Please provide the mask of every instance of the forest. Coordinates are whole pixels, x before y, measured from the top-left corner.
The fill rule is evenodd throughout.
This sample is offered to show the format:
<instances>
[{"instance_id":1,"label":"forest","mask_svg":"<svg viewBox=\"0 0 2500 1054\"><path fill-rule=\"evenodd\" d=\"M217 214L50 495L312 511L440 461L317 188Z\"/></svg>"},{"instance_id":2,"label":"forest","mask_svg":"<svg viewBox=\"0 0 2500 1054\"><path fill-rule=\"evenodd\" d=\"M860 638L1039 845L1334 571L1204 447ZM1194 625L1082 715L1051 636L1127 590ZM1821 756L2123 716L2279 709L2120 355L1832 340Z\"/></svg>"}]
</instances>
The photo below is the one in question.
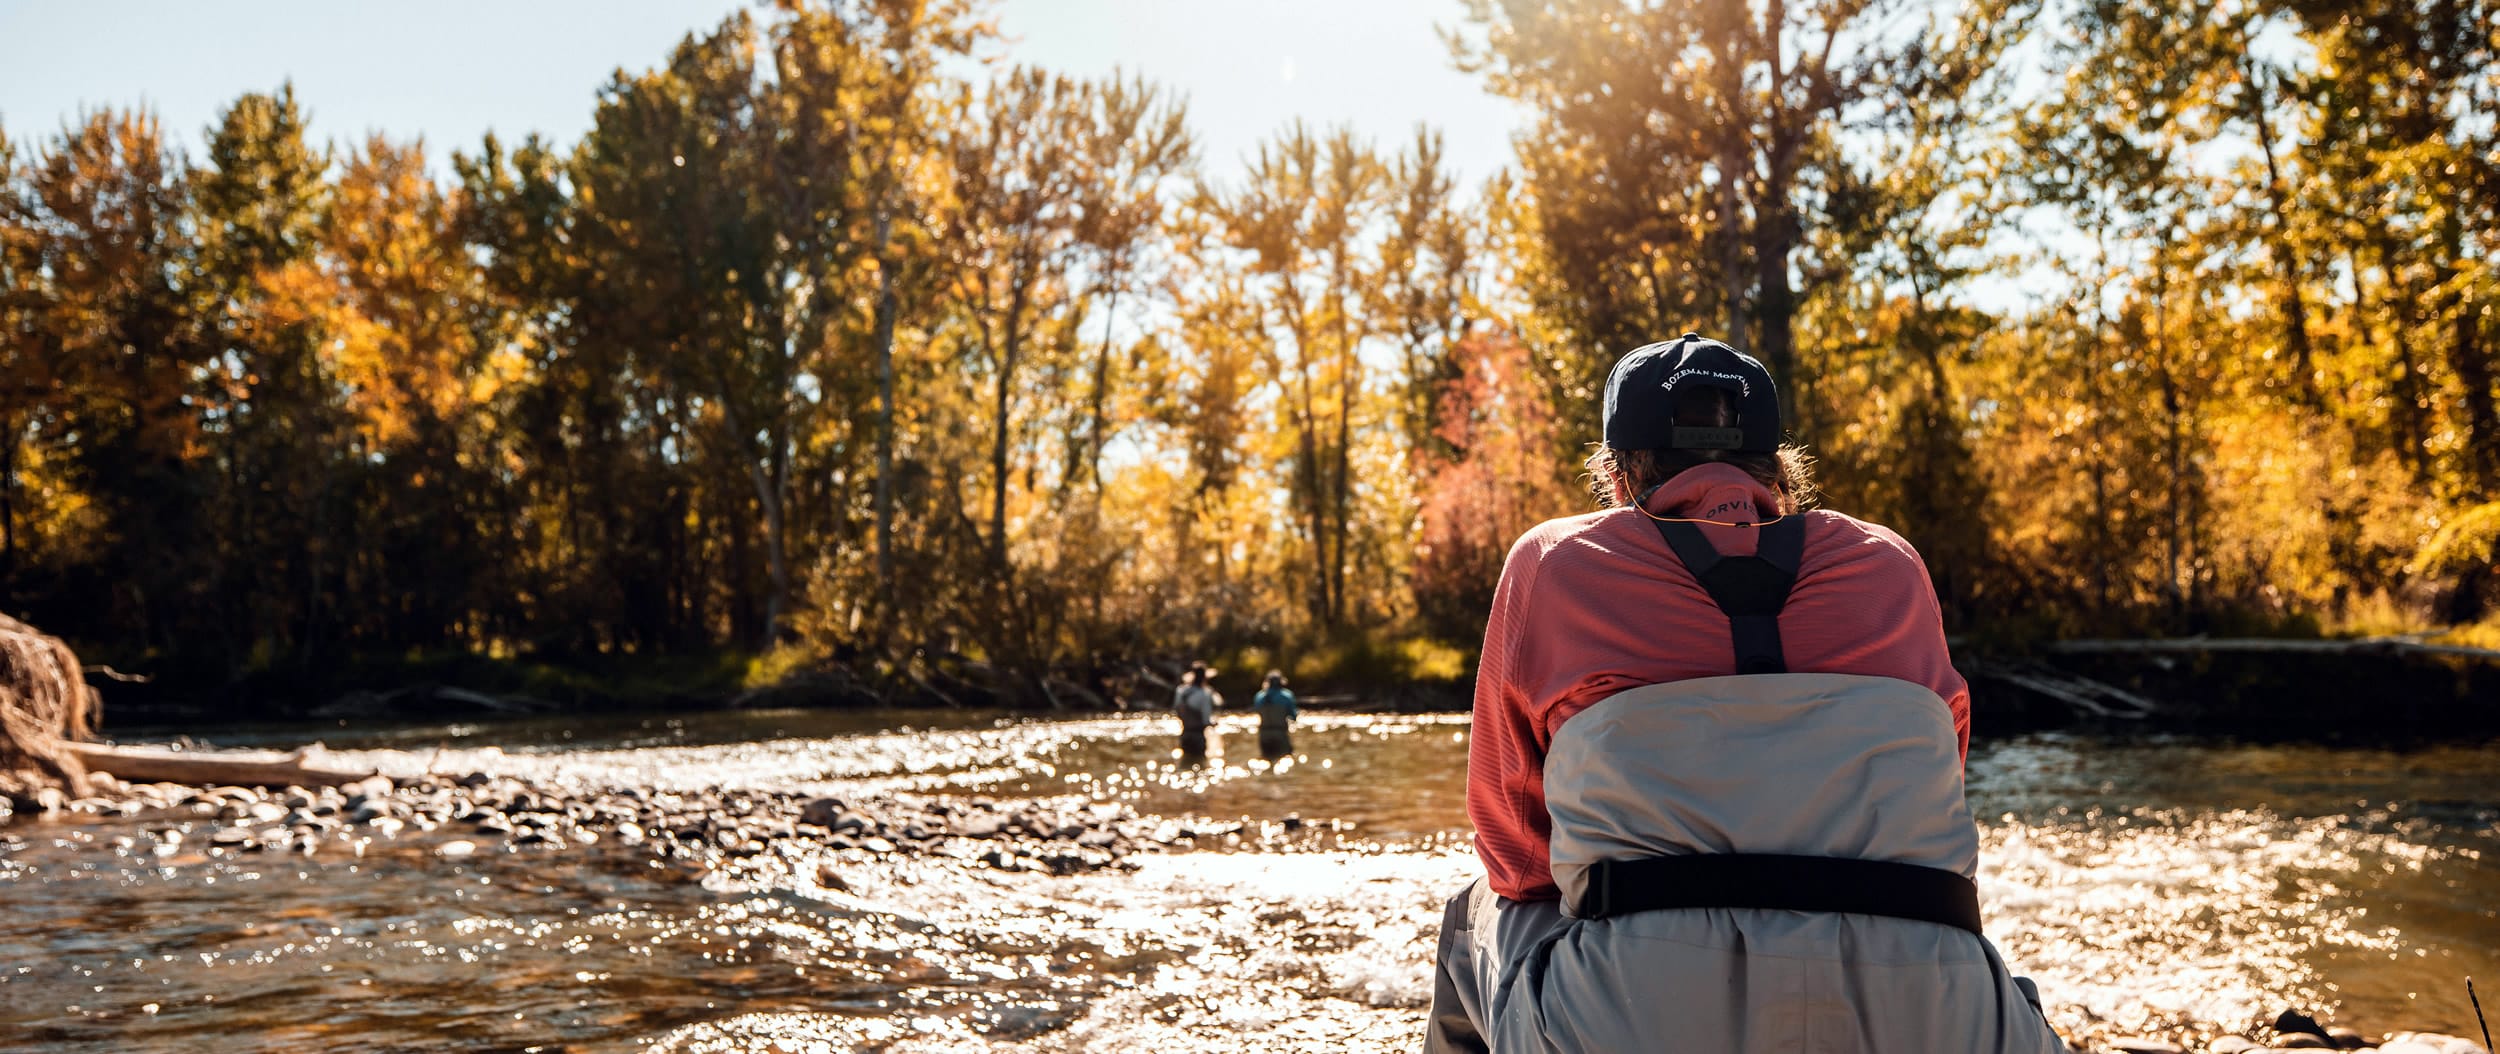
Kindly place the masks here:
<instances>
[{"instance_id":1,"label":"forest","mask_svg":"<svg viewBox=\"0 0 2500 1054\"><path fill-rule=\"evenodd\" d=\"M215 686L451 655L573 668L724 662L748 683L807 673L948 700L1055 706L1110 693L1141 658L1205 656L1329 677L1464 678L1506 549L1528 525L1593 508L1583 475L1607 367L1632 346L1698 329L1753 352L1777 373L1833 509L1894 525L1925 554L1954 636L1972 649L2089 636L2424 634L2500 646L2500 262L2500 11L2488 0L1965 0L1465 0L1443 29L1454 63L1534 114L1506 171L1462 183L1429 126L1392 142L1295 123L1245 158L1203 156L1184 99L1155 83L1021 67L977 0L782 0L734 16L606 85L578 142L314 142L292 87L238 97L187 153L145 107L102 104L55 129L0 126L0 605L122 671Z\"/></svg>"}]
</instances>

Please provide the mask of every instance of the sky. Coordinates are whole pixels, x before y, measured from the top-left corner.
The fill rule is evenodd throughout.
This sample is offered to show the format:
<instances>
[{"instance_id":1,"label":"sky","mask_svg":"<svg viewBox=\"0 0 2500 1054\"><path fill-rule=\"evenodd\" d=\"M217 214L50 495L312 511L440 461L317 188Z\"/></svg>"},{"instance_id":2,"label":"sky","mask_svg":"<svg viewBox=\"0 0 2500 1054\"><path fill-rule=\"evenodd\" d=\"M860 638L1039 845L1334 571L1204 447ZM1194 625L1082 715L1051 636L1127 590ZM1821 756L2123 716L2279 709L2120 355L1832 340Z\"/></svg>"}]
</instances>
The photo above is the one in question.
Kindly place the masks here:
<instances>
[{"instance_id":1,"label":"sky","mask_svg":"<svg viewBox=\"0 0 2500 1054\"><path fill-rule=\"evenodd\" d=\"M510 143L534 130L568 146L588 128L598 90L617 69L655 66L686 32L715 25L745 0L440 0L419 4L322 0L220 0L214 3L124 0L0 0L0 127L21 144L54 134L84 108L146 104L160 116L171 138L196 155L219 111L239 95L293 81L315 137L347 147L378 131L400 141L422 136L437 170L446 173L451 149L472 151L490 129ZM1088 77L1121 70L1185 93L1208 175L1233 177L1260 142L1298 117L1320 128L1346 122L1387 149L1403 147L1421 121L1444 132L1449 160L1470 183L1505 165L1524 111L1484 93L1479 80L1456 71L1436 29L1463 22L1459 0L995 0L994 13L1007 37L1001 58Z\"/></svg>"}]
</instances>

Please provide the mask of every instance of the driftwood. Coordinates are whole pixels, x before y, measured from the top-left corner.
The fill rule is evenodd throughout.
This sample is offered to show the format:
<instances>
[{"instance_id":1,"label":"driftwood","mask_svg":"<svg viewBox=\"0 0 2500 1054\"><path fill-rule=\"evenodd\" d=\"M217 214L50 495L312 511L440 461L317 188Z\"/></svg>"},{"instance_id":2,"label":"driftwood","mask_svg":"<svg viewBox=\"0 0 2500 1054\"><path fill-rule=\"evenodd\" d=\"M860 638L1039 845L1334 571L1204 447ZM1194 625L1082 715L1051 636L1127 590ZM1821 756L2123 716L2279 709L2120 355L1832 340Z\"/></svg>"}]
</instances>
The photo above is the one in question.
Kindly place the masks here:
<instances>
[{"instance_id":1,"label":"driftwood","mask_svg":"<svg viewBox=\"0 0 2500 1054\"><path fill-rule=\"evenodd\" d=\"M72 795L86 794L86 770L68 746L93 734L98 700L84 681L81 664L65 644L15 619L0 614L0 795L29 798L38 790L65 789Z\"/></svg>"},{"instance_id":2,"label":"driftwood","mask_svg":"<svg viewBox=\"0 0 2500 1054\"><path fill-rule=\"evenodd\" d=\"M2065 704L2089 716L2127 720L2140 720L2160 709L2159 703L2100 681L2035 663L1979 661L1961 663L1968 676L2009 683Z\"/></svg>"},{"instance_id":3,"label":"driftwood","mask_svg":"<svg viewBox=\"0 0 2500 1054\"><path fill-rule=\"evenodd\" d=\"M1112 703L1099 693L1080 683L1057 675L1048 675L1040 680L1044 689L1056 706L1060 701L1058 696L1064 692L1097 709L1113 709Z\"/></svg>"},{"instance_id":4,"label":"driftwood","mask_svg":"<svg viewBox=\"0 0 2500 1054\"><path fill-rule=\"evenodd\" d=\"M105 772L126 783L172 783L196 786L346 786L376 778L377 772L336 767L327 763L326 752L316 745L289 752L203 752L154 747L120 746L78 743L67 748L88 771Z\"/></svg>"},{"instance_id":5,"label":"driftwood","mask_svg":"<svg viewBox=\"0 0 2500 1054\"><path fill-rule=\"evenodd\" d=\"M940 688L909 663L901 664L901 669L905 676L924 691L934 696L952 708L962 709L964 705L960 699Z\"/></svg>"},{"instance_id":6,"label":"driftwood","mask_svg":"<svg viewBox=\"0 0 2500 1054\"><path fill-rule=\"evenodd\" d=\"M2212 638L2196 637L2136 640L2118 639L2085 639L2061 641L2047 646L2050 652L2065 654L2236 652L2243 653L2314 653L2354 655L2385 654L2435 655L2500 662L2500 649L2427 643L2417 636L2399 635L2345 640L2306 640L2259 638Z\"/></svg>"}]
</instances>

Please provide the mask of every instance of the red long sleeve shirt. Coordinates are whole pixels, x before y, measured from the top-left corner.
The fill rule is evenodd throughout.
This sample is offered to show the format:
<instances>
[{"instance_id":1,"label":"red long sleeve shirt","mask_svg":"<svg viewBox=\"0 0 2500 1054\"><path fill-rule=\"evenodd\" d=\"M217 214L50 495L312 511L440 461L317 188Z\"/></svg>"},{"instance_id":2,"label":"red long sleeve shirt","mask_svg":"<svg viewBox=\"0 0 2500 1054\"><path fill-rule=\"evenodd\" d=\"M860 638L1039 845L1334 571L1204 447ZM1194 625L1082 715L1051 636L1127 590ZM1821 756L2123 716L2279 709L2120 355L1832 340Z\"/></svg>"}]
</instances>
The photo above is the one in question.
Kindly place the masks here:
<instances>
[{"instance_id":1,"label":"red long sleeve shirt","mask_svg":"<svg viewBox=\"0 0 2500 1054\"><path fill-rule=\"evenodd\" d=\"M1727 619L1640 510L1615 509L1545 522L1522 537L1509 553L1494 600L1474 696L1467 808L1476 830L1476 847L1494 891L1513 900L1558 897L1550 866L1550 821L1543 790L1543 763L1554 732L1569 718L1612 694L1649 684L1736 674L1733 640ZM1969 733L1968 685L1951 665L1932 583L1916 551L1892 530L1838 513L1807 512L1802 564L1778 624L1789 671L1884 676L1927 686L1948 704L1966 758ZM1658 515L1699 520L1711 544L1725 555L1750 555L1758 532L1735 524L1761 523L1776 506L1773 491L1738 468L1713 463L1681 473L1651 496L1646 508Z\"/></svg>"}]
</instances>

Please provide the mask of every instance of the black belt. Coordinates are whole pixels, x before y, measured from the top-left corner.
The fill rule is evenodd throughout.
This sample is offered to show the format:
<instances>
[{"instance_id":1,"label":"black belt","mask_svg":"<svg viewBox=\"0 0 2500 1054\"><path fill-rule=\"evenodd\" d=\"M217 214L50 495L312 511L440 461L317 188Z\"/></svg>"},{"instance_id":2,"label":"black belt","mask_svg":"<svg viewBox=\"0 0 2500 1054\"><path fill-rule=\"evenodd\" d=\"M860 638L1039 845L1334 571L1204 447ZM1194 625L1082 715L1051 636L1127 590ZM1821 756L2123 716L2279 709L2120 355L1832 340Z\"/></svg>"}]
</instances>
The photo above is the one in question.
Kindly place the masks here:
<instances>
[{"instance_id":1,"label":"black belt","mask_svg":"<svg viewBox=\"0 0 2500 1054\"><path fill-rule=\"evenodd\" d=\"M1982 934L1976 883L1956 872L1895 862L1799 856L1747 854L1700 854L1598 862L1587 869L1585 887L1570 914L1580 919L1598 919L1656 910L1703 908L1743 908L1871 915L1929 922Z\"/></svg>"}]
</instances>

